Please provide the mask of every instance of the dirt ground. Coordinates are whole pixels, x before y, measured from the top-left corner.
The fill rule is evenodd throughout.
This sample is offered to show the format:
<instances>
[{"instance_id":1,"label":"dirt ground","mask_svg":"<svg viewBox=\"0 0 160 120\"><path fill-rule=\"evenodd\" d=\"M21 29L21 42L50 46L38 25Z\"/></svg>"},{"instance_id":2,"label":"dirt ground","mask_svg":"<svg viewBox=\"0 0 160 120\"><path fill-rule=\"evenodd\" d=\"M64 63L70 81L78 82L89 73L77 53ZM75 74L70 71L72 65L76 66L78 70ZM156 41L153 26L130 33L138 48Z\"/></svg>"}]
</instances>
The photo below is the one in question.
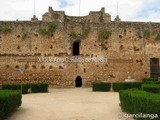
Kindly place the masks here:
<instances>
[{"instance_id":1,"label":"dirt ground","mask_svg":"<svg viewBox=\"0 0 160 120\"><path fill-rule=\"evenodd\" d=\"M22 102L23 102L21 106L18 110L11 115L7 120L125 120L125 117L122 118L121 115L122 114L121 110L119 106L119 97L118 93L114 92L92 92L92 88L72 88L70 89L53 89L49 90L49 93L45 93L31 94L23 95ZM128 120L132 120L134 119L130 119Z\"/></svg>"}]
</instances>

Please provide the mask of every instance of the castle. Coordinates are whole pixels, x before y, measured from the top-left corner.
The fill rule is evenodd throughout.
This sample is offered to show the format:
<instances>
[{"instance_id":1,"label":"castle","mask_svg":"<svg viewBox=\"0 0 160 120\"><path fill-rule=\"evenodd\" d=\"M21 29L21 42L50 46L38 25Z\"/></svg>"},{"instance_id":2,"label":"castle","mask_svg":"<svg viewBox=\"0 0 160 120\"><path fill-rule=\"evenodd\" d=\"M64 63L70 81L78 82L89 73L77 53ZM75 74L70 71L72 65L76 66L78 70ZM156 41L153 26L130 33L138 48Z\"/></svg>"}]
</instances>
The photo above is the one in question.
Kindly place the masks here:
<instances>
[{"instance_id":1,"label":"castle","mask_svg":"<svg viewBox=\"0 0 160 120\"><path fill-rule=\"evenodd\" d=\"M111 82L123 81L129 76L130 76L140 82L145 77L159 77L159 68L160 46L160 23L142 22L122 22L118 15L113 22L111 20L111 16L107 13L105 13L105 9L103 8L99 11L90 12L88 16L79 17L67 16L64 11L55 11L49 6L49 11L44 14L41 22L35 16L29 21L1 21L0 24L0 84L8 83L37 82L45 82L49 83L50 87L87 87L91 86L92 82L98 81ZM25 70L22 72L19 70Z\"/></svg>"}]
</instances>

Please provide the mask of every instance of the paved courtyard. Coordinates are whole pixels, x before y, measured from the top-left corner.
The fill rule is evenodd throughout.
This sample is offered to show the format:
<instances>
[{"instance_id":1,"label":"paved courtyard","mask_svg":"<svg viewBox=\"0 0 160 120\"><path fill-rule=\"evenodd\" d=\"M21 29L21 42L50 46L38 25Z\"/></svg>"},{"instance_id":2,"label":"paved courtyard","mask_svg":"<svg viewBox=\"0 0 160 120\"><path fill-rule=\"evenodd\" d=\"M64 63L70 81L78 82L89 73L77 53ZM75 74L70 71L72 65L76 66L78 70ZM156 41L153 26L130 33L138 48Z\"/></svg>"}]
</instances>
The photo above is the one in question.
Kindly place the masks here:
<instances>
[{"instance_id":1,"label":"paved courtyard","mask_svg":"<svg viewBox=\"0 0 160 120\"><path fill-rule=\"evenodd\" d=\"M118 93L114 92L92 92L92 88L72 88L70 89L51 89L50 88L49 93L45 93L31 94L23 95L23 97L22 102L23 100L22 106L7 119L8 120L126 120L123 118L119 119L118 116L119 113L122 113L120 108L119 105L119 97Z\"/></svg>"}]
</instances>

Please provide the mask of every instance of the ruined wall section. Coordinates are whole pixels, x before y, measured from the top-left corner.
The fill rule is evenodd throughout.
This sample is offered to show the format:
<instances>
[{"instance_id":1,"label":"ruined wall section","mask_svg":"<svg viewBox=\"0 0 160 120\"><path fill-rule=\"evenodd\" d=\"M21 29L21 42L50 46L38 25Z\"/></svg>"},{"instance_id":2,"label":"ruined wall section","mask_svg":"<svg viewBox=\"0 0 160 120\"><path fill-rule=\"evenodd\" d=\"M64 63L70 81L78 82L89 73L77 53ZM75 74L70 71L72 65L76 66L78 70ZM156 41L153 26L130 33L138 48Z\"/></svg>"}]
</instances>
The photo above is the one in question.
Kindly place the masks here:
<instances>
[{"instance_id":1,"label":"ruined wall section","mask_svg":"<svg viewBox=\"0 0 160 120\"><path fill-rule=\"evenodd\" d=\"M65 12L63 11L55 11L51 8L53 7L49 7L48 13L47 11L43 16L43 21L46 22L77 22L88 23L86 22L91 23L99 23L104 22L102 23L107 23L111 21L111 16L107 13L105 13L105 8L102 8L101 11L93 11L88 14L90 15L84 16L71 16L65 15Z\"/></svg>"}]
</instances>

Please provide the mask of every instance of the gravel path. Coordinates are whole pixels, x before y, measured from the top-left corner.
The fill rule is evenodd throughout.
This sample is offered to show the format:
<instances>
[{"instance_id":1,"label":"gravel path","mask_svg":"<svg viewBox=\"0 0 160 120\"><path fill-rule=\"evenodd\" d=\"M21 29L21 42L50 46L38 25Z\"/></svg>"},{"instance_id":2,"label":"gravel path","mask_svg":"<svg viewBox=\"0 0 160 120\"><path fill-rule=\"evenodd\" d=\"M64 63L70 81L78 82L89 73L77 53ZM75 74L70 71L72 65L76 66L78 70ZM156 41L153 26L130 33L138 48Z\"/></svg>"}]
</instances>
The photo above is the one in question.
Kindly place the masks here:
<instances>
[{"instance_id":1,"label":"gravel path","mask_svg":"<svg viewBox=\"0 0 160 120\"><path fill-rule=\"evenodd\" d=\"M22 102L23 100L22 106L7 119L8 120L125 120L124 118L118 119L118 113L122 113L120 108L119 105L119 97L118 93L114 92L92 92L92 88L73 88L71 89L52 89L47 93L33 94L23 95L23 97ZM130 119L128 120L132 120L134 119Z\"/></svg>"}]
</instances>

